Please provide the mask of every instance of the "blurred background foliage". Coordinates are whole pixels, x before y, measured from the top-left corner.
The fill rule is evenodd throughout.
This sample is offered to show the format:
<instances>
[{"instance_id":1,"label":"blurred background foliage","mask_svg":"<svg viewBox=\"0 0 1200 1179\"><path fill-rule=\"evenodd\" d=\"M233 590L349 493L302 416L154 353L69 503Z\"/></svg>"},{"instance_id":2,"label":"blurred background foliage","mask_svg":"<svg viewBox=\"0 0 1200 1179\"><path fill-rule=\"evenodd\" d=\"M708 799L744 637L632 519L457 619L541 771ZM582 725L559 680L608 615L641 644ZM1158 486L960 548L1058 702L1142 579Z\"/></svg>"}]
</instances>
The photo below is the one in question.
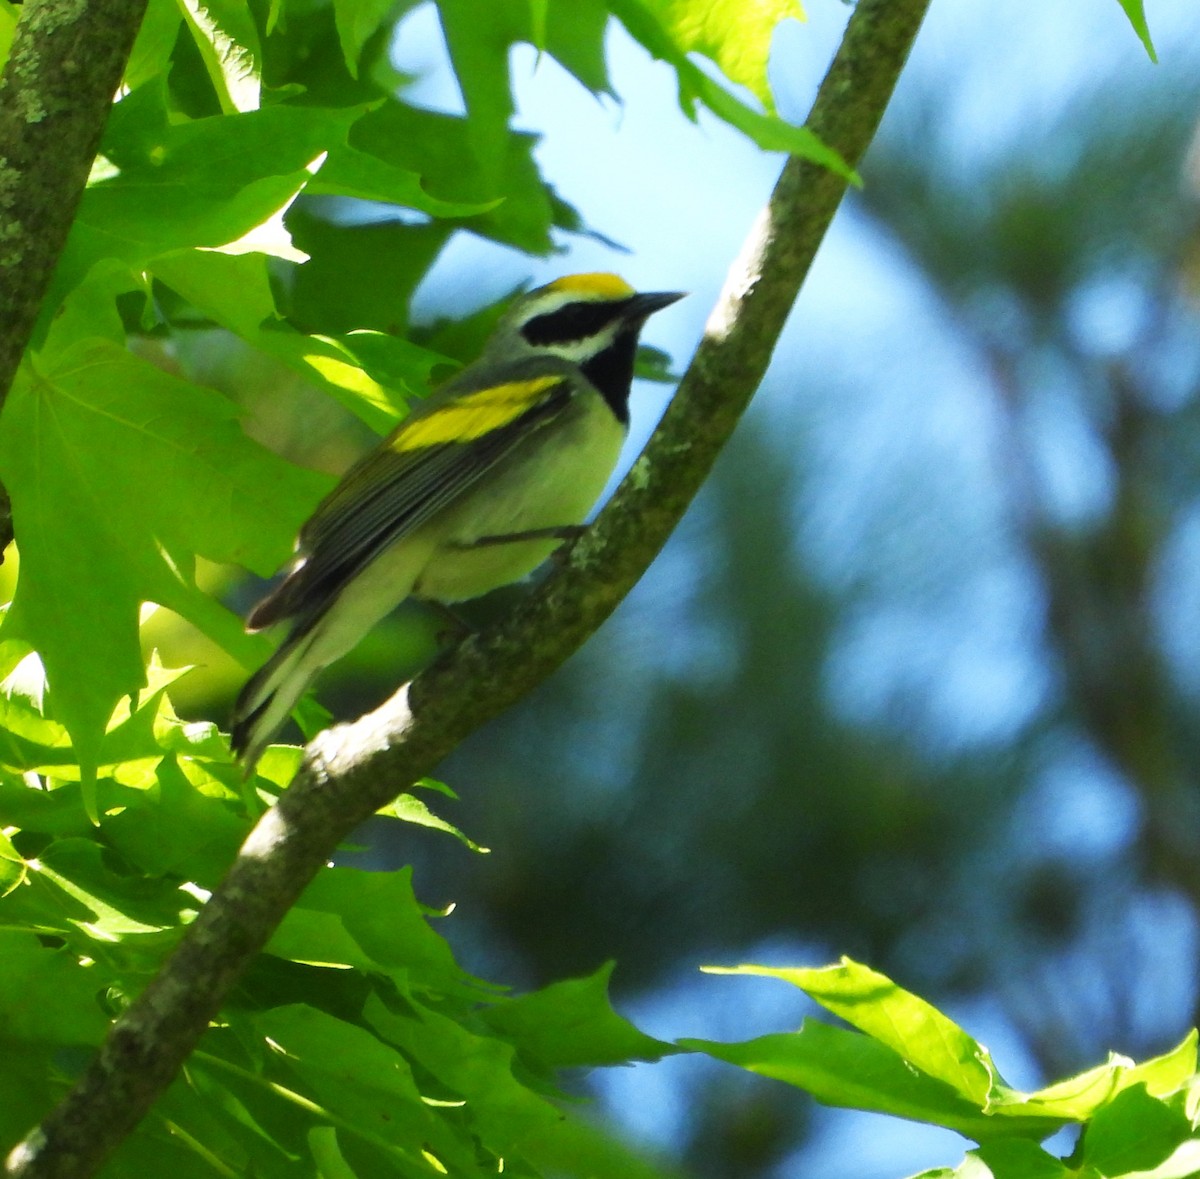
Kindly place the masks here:
<instances>
[{"instance_id":1,"label":"blurred background foliage","mask_svg":"<svg viewBox=\"0 0 1200 1179\"><path fill-rule=\"evenodd\" d=\"M819 302L835 277L818 273L762 397L667 551L606 629L552 681L463 746L440 772L461 794L448 816L493 852L478 857L442 841L380 847L367 831L355 859L382 867L412 861L423 900L458 907L443 929L467 967L523 987L583 972L616 958L615 999L655 1034L739 1034L738 1012L705 1012L691 975L701 961L821 961L848 952L956 1012L1029 1084L1095 1064L1110 1048L1140 1058L1165 1049L1200 1019L1196 957L1200 886L1200 672L1200 315L1200 72L1194 35L1160 43L1163 66L1145 67L1132 40L1114 73L1062 64L1051 97L988 54L995 29L975 28L971 57L940 61L935 27L905 79L825 263L848 293ZM857 1115L804 1108L801 1097L691 1062L598 1082L599 1093L631 1128L671 1147L697 1175L849 1174L834 1121ZM405 328L416 284L453 235L451 224L355 223L353 208L318 199L299 204L288 222L302 249L341 220L353 226L356 264L331 276L300 268L294 304L344 316L340 327ZM232 391L249 410L252 432L299 463L339 471L366 439L360 426L264 358L214 332L194 332L177 358L191 377ZM320 700L342 717L381 699L435 648L438 621L406 608L323 680ZM448 253L416 336L449 356L470 356L487 329L489 311L458 326L437 320L438 305L471 310L534 272L526 259ZM146 637L173 661L208 665L184 684L183 711L222 717L240 672L162 620ZM875 1148L877 1172L851 1129L855 1175L890 1175L947 1157L909 1142ZM359 322L354 288L386 282L396 291L389 322ZM970 70L990 71L991 96L966 118ZM697 242L692 263L716 282L728 259ZM230 602L243 609L259 589L212 572ZM998 132L988 117L1024 85L1018 116ZM573 192L584 217L601 216L604 199ZM381 261L407 251L411 273L379 272ZM504 609L508 591L472 608L479 620ZM402 23L394 68L435 50L404 48ZM854 248L872 252L878 271L854 272ZM562 205L558 244L583 223ZM582 268L568 256L543 273ZM654 262L635 242L642 273Z\"/></svg>"}]
</instances>

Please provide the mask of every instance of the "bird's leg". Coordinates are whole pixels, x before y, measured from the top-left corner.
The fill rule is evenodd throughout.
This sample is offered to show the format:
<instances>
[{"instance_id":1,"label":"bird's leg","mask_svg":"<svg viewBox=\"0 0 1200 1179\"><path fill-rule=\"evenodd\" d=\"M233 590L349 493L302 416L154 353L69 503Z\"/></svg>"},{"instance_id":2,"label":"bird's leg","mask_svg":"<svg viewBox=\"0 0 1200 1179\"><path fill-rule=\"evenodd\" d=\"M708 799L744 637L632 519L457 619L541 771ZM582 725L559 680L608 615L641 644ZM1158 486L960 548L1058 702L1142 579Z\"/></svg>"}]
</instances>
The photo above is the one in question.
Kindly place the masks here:
<instances>
[{"instance_id":1,"label":"bird's leg","mask_svg":"<svg viewBox=\"0 0 1200 1179\"><path fill-rule=\"evenodd\" d=\"M565 541L577 539L587 531L587 525L565 525L478 537L469 542L459 543L456 547L465 549L511 543L541 540L556 540Z\"/></svg>"},{"instance_id":2,"label":"bird's leg","mask_svg":"<svg viewBox=\"0 0 1200 1179\"><path fill-rule=\"evenodd\" d=\"M423 599L424 602L436 611L444 625L435 632L435 640L439 647L445 647L473 632L477 629L449 604L431 599Z\"/></svg>"}]
</instances>

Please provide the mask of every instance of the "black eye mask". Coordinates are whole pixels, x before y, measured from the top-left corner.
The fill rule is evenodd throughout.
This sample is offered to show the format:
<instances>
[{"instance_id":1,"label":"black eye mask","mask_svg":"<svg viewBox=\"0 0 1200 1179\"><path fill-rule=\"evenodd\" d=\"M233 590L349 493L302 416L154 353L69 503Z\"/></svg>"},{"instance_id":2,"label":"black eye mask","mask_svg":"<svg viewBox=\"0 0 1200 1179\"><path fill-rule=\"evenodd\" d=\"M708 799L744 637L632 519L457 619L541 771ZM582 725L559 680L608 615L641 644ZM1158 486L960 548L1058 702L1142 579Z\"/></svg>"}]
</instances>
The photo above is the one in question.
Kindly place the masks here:
<instances>
[{"instance_id":1,"label":"black eye mask","mask_svg":"<svg viewBox=\"0 0 1200 1179\"><path fill-rule=\"evenodd\" d=\"M566 344L594 336L610 324L621 318L631 300L618 302L606 302L593 304L581 303L570 304L555 311L535 317L521 327L521 333L528 343L536 347L544 347L556 344Z\"/></svg>"}]
</instances>

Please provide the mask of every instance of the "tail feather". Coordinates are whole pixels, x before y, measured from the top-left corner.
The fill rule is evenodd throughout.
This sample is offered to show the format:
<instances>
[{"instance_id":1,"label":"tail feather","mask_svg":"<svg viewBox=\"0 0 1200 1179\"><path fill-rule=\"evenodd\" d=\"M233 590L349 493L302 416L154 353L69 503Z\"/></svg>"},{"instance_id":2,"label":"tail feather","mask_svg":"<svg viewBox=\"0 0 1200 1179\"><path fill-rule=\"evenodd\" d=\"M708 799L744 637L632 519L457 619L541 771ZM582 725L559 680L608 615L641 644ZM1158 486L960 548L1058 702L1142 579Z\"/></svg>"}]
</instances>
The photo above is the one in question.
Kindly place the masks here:
<instances>
[{"instance_id":1,"label":"tail feather","mask_svg":"<svg viewBox=\"0 0 1200 1179\"><path fill-rule=\"evenodd\" d=\"M247 772L251 770L301 698L309 683L323 665L311 661L312 632L293 632L275 653L245 684L235 703L232 715L230 742L233 752L244 762Z\"/></svg>"},{"instance_id":2,"label":"tail feather","mask_svg":"<svg viewBox=\"0 0 1200 1179\"><path fill-rule=\"evenodd\" d=\"M273 656L248 681L235 703L231 723L231 746L250 771L318 672L350 651L369 630L409 595L418 574L427 564L435 548L436 537L409 537L366 565L341 586L322 588L317 600L306 600L300 592L315 594L314 587L301 580L299 568L250 617L254 628L291 617L293 629Z\"/></svg>"}]
</instances>

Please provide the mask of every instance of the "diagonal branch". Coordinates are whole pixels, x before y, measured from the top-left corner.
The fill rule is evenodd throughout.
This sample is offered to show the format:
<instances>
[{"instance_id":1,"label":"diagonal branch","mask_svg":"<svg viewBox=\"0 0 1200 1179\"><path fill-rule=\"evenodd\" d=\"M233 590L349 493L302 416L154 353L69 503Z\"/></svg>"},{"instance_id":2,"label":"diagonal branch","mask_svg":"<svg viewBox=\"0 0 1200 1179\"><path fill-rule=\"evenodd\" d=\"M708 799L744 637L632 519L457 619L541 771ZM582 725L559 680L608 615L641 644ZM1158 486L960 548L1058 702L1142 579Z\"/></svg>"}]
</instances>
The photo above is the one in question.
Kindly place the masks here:
<instances>
[{"instance_id":1,"label":"diagonal branch","mask_svg":"<svg viewBox=\"0 0 1200 1179\"><path fill-rule=\"evenodd\" d=\"M79 1179L92 1174L171 1081L235 981L309 882L354 828L441 760L459 741L550 674L600 626L645 570L683 514L757 387L818 246L844 194L846 181L812 164L792 158L731 272L697 354L655 436L589 534L572 547L564 564L496 627L448 651L379 709L355 723L330 730L313 741L297 779L253 831L230 870L157 978L118 1021L96 1058L71 1093L11 1154L8 1174L28 1179ZM809 127L854 167L874 135L927 7L928 0L859 0L810 116Z\"/></svg>"}]
</instances>

